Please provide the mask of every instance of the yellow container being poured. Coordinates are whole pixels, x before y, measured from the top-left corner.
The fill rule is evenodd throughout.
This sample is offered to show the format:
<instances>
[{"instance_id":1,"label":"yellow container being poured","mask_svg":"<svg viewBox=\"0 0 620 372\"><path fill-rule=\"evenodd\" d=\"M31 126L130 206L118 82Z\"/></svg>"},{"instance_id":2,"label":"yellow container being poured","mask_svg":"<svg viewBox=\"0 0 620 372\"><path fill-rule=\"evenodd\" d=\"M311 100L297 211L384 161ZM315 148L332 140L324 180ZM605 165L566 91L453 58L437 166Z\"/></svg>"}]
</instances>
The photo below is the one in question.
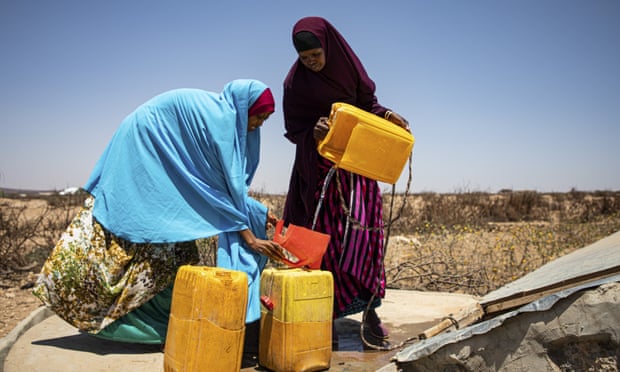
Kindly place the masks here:
<instances>
[{"instance_id":1,"label":"yellow container being poured","mask_svg":"<svg viewBox=\"0 0 620 372\"><path fill-rule=\"evenodd\" d=\"M318 151L320 155L334 163L336 167L379 181L392 184L397 182L413 148L414 138L411 133L395 124L378 116L346 103L338 102L333 104L329 119L329 130L326 136L318 145Z\"/></svg>"}]
</instances>

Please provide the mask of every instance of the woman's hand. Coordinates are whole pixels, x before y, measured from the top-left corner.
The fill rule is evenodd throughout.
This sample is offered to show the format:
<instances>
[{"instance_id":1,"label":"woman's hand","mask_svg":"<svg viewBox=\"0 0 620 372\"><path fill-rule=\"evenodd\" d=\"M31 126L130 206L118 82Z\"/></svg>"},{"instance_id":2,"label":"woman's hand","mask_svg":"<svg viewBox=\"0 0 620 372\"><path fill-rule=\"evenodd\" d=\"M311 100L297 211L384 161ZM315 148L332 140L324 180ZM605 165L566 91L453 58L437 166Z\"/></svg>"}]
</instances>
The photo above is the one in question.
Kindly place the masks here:
<instances>
[{"instance_id":1,"label":"woman's hand","mask_svg":"<svg viewBox=\"0 0 620 372\"><path fill-rule=\"evenodd\" d=\"M254 243L249 247L259 253L268 257L273 260L280 262L286 257L283 252L284 248L277 243L273 241L269 240L256 239Z\"/></svg>"},{"instance_id":2,"label":"woman's hand","mask_svg":"<svg viewBox=\"0 0 620 372\"><path fill-rule=\"evenodd\" d=\"M268 240L259 239L254 235L250 229L246 229L239 232L241 236L248 246L251 249L258 253L266 256L273 260L277 261L281 261L285 256L283 252L284 248L274 241Z\"/></svg>"},{"instance_id":3,"label":"woman's hand","mask_svg":"<svg viewBox=\"0 0 620 372\"><path fill-rule=\"evenodd\" d=\"M401 116L397 113L392 111L387 111L385 114L385 119L409 131L410 130L409 123L405 118Z\"/></svg>"},{"instance_id":4,"label":"woman's hand","mask_svg":"<svg viewBox=\"0 0 620 372\"><path fill-rule=\"evenodd\" d=\"M327 134L329 130L328 119L327 117L320 117L316 124L315 125L313 131L313 136L314 138L317 142L323 140Z\"/></svg>"}]
</instances>

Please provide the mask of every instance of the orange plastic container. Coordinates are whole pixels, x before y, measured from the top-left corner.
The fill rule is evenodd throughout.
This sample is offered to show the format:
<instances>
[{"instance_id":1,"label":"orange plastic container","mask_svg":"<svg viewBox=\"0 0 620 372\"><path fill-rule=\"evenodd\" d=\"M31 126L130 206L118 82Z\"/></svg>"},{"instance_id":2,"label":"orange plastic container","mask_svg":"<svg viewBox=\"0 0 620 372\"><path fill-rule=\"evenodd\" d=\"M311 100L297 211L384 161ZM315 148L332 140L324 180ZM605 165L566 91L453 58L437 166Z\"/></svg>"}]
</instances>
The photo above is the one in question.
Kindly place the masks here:
<instances>
[{"instance_id":1,"label":"orange plastic container","mask_svg":"<svg viewBox=\"0 0 620 372\"><path fill-rule=\"evenodd\" d=\"M330 368L332 341L333 288L333 277L329 271L296 269L265 269L261 276L261 295L269 297L273 306L271 310L263 306L261 310L261 321L259 347L259 363L266 368L279 372L298 371L318 371Z\"/></svg>"},{"instance_id":2,"label":"orange plastic container","mask_svg":"<svg viewBox=\"0 0 620 372\"><path fill-rule=\"evenodd\" d=\"M184 265L179 269L174 284L171 311L164 353L164 372L196 371L239 371L242 359L248 296L248 276L243 272L212 267Z\"/></svg>"},{"instance_id":3,"label":"orange plastic container","mask_svg":"<svg viewBox=\"0 0 620 372\"><path fill-rule=\"evenodd\" d=\"M318 151L322 156L331 161L338 167L385 183L396 184L413 148L415 139L408 131L380 117L345 103L338 102L333 104L329 119L330 128L326 136L318 145Z\"/></svg>"},{"instance_id":4,"label":"orange plastic container","mask_svg":"<svg viewBox=\"0 0 620 372\"><path fill-rule=\"evenodd\" d=\"M294 256L295 260L287 259L282 260L290 267L296 268L306 266L312 269L320 269L322 258L329 244L330 235L322 233L303 227L289 224L284 234L282 234L284 220L279 220L276 225L273 240L278 243Z\"/></svg>"}]
</instances>

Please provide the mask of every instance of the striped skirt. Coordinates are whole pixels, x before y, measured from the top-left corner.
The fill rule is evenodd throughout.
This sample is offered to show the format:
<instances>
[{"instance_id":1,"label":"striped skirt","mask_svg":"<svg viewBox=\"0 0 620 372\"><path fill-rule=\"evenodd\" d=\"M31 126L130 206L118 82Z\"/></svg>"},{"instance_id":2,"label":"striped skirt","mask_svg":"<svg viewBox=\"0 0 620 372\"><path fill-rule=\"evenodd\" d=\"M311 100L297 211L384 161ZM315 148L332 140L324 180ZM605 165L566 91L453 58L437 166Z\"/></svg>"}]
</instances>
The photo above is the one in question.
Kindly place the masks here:
<instances>
[{"instance_id":1,"label":"striped skirt","mask_svg":"<svg viewBox=\"0 0 620 372\"><path fill-rule=\"evenodd\" d=\"M381 193L377 181L340 169L336 170L330 180L325 179L331 167L331 163L324 159L319 158L319 185L314 198L319 203L324 183L329 180L317 217L315 230L330 234L331 240L322 262L322 269L330 271L334 278L334 314L336 318L360 312L366 309L369 301L376 294L371 308L379 306L385 294L385 272L382 264L384 255L383 206Z\"/></svg>"}]
</instances>

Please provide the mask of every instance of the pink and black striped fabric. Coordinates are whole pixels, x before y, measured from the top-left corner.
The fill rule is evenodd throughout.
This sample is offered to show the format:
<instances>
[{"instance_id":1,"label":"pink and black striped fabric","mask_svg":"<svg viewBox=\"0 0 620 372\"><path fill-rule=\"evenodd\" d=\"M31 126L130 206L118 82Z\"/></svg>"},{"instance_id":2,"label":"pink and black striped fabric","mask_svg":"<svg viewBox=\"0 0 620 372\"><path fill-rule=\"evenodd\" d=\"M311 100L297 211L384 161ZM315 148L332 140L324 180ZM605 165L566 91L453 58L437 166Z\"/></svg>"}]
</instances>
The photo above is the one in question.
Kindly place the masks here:
<instances>
[{"instance_id":1,"label":"pink and black striped fabric","mask_svg":"<svg viewBox=\"0 0 620 372\"><path fill-rule=\"evenodd\" d=\"M334 316L339 317L359 312L364 310L371 296L379 286L377 305L385 293L385 274L382 264L384 251L383 240L382 198L378 183L373 180L338 168L329 184L317 220L315 230L329 234L332 238L322 263L322 269L332 272L334 279ZM316 193L317 204L327 173L333 164L322 158L319 161L319 179L322 179ZM347 213L345 209L349 209L354 221L347 226ZM353 203L349 206L351 194L351 177L353 188Z\"/></svg>"}]
</instances>

